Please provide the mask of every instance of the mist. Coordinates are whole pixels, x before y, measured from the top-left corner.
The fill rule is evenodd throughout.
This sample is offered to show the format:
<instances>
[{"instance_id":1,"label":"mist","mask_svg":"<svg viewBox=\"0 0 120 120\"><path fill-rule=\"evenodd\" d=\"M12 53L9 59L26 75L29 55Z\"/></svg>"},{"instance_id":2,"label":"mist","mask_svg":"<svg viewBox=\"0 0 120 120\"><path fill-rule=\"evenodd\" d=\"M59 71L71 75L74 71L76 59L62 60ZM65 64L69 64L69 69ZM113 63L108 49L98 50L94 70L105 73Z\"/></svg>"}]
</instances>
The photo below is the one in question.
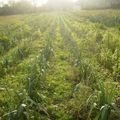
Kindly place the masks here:
<instances>
[{"instance_id":1,"label":"mist","mask_svg":"<svg viewBox=\"0 0 120 120\"><path fill-rule=\"evenodd\" d=\"M48 3L47 1L46 5L48 8L59 9L67 9L71 8L75 5L75 1L73 0L48 0Z\"/></svg>"},{"instance_id":2,"label":"mist","mask_svg":"<svg viewBox=\"0 0 120 120\"><path fill-rule=\"evenodd\" d=\"M83 9L108 9L112 8L116 9L120 8L120 0L113 0L115 1L111 0L0 0L0 15L17 14L33 13L37 12L38 13L46 11L51 11L55 10L53 11L63 10L63 11L65 10L70 11L75 10L75 11Z\"/></svg>"},{"instance_id":3,"label":"mist","mask_svg":"<svg viewBox=\"0 0 120 120\"><path fill-rule=\"evenodd\" d=\"M80 5L82 9L102 9L105 8L103 9L112 8L120 8L120 0L78 0L78 4Z\"/></svg>"}]
</instances>

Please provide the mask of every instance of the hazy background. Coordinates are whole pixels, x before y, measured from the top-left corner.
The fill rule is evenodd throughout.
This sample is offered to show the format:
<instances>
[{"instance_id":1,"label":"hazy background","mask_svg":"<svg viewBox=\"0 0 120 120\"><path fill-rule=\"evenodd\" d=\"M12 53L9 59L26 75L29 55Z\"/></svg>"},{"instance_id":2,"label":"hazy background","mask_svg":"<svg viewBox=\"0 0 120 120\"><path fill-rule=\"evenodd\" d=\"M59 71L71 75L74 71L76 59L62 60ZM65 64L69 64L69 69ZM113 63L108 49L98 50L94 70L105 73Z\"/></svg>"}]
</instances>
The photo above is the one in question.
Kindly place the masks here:
<instances>
[{"instance_id":1,"label":"hazy background","mask_svg":"<svg viewBox=\"0 0 120 120\"><path fill-rule=\"evenodd\" d=\"M29 13L40 12L48 11L59 10L73 10L90 9L112 9L110 8L119 9L120 7L120 0L0 0L0 15L17 14Z\"/></svg>"},{"instance_id":2,"label":"hazy background","mask_svg":"<svg viewBox=\"0 0 120 120\"><path fill-rule=\"evenodd\" d=\"M46 3L48 0L25 0L31 2L33 4L37 4L35 5L40 6ZM15 1L15 2L20 1L22 0L0 0L0 4L4 4Z\"/></svg>"},{"instance_id":3,"label":"hazy background","mask_svg":"<svg viewBox=\"0 0 120 120\"><path fill-rule=\"evenodd\" d=\"M45 3L49 2L49 1L53 4L57 2L57 3L62 2L63 2L63 3L67 1L70 2L75 2L79 0L26 0L28 1L32 3L32 4L36 4L38 6L44 5ZM11 1L22 1L20 0L0 0L0 4L5 4Z\"/></svg>"}]
</instances>

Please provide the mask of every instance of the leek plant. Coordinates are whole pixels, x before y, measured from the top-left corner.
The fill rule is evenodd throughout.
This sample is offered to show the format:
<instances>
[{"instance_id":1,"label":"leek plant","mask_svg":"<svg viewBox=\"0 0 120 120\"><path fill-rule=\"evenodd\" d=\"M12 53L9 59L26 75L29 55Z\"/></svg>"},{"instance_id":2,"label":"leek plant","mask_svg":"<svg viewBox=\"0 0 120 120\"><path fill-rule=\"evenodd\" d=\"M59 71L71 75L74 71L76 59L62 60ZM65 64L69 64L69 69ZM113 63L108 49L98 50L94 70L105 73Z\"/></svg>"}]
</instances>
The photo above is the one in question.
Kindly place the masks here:
<instances>
[{"instance_id":1,"label":"leek plant","mask_svg":"<svg viewBox=\"0 0 120 120\"><path fill-rule=\"evenodd\" d=\"M106 83L106 84L102 82L99 82L99 89L100 90L96 91L96 93L90 96L87 102L93 101L92 102L92 104L90 112L88 119L89 120L91 120L90 117L91 119L91 115L93 117L92 120L105 120L109 120L110 118L111 112L115 110L116 108L115 102L115 98L117 95L117 85L112 83Z\"/></svg>"}]
</instances>

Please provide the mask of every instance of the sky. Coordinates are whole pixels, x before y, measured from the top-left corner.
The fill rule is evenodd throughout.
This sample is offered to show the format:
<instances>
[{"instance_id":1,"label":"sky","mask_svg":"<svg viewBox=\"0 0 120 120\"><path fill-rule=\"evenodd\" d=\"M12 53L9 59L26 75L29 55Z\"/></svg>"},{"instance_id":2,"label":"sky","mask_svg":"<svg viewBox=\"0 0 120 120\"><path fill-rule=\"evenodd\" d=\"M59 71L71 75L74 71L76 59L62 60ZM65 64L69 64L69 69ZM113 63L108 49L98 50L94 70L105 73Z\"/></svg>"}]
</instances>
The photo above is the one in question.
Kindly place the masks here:
<instances>
[{"instance_id":1,"label":"sky","mask_svg":"<svg viewBox=\"0 0 120 120\"><path fill-rule=\"evenodd\" d=\"M27 1L33 2L34 1L36 5L37 4L38 6L42 6L41 5L46 3L47 1L48 0L29 0ZM4 4L8 2L9 1L13 1L13 0L0 0L0 4ZM78 1L76 0L69 0L72 1ZM19 0L15 0L14 1L18 1Z\"/></svg>"}]
</instances>

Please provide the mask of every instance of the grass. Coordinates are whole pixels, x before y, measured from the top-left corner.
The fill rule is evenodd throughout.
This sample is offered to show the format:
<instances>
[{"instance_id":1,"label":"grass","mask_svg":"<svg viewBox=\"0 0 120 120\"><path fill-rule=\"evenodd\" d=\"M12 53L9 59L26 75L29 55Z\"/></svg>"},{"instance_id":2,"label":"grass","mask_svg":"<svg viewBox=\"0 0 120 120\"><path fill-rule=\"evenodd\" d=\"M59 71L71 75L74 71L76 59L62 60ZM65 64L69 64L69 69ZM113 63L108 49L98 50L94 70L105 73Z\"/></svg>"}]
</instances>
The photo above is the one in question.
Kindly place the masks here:
<instances>
[{"instance_id":1,"label":"grass","mask_svg":"<svg viewBox=\"0 0 120 120\"><path fill-rule=\"evenodd\" d=\"M94 11L61 12L53 12L37 14L12 16L1 16L0 19L0 119L5 120L75 120L119 120L120 118L119 98L120 88L119 81L120 83L120 34L119 21L120 19L119 10L98 10Z\"/></svg>"}]
</instances>

